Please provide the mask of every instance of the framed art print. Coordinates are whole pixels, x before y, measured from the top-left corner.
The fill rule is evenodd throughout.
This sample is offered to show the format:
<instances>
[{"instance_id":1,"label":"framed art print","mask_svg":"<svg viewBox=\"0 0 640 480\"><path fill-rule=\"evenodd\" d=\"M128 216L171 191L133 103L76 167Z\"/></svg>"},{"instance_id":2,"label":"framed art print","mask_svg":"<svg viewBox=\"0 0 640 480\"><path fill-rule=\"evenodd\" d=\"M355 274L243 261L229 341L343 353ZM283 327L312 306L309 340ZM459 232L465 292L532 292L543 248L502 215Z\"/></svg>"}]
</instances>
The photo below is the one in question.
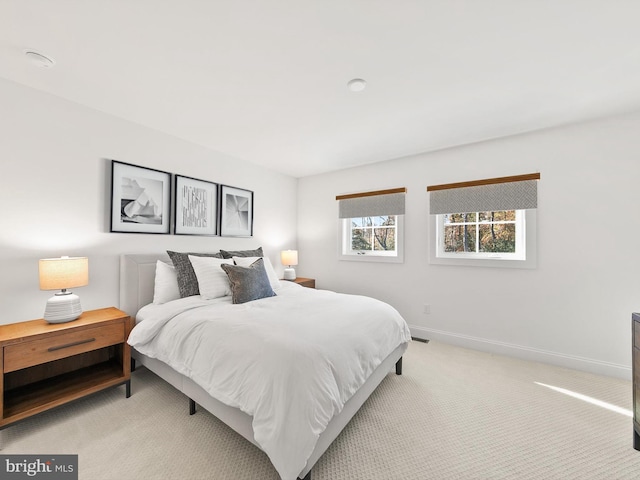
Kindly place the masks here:
<instances>
[{"instance_id":1,"label":"framed art print","mask_svg":"<svg viewBox=\"0 0 640 480\"><path fill-rule=\"evenodd\" d=\"M217 219L218 185L215 183L196 179L175 174L175 200L174 233L186 235L217 235Z\"/></svg>"},{"instance_id":2,"label":"framed art print","mask_svg":"<svg viewBox=\"0 0 640 480\"><path fill-rule=\"evenodd\" d=\"M171 184L171 173L116 161L112 159L111 212L110 232L151 233L170 234Z\"/></svg>"},{"instance_id":3,"label":"framed art print","mask_svg":"<svg viewBox=\"0 0 640 480\"><path fill-rule=\"evenodd\" d=\"M220 199L220 223L221 227L220 234L223 236L252 236L253 232L253 192L248 190L222 185Z\"/></svg>"}]
</instances>

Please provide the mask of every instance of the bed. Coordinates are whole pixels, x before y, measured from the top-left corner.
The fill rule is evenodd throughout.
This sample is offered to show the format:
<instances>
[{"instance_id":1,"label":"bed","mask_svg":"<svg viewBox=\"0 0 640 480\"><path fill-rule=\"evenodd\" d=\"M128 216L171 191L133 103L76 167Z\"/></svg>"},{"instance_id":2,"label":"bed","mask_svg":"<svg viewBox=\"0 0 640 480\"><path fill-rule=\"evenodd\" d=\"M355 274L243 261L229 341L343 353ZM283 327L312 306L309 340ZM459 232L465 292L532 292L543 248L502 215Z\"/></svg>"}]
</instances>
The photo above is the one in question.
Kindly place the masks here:
<instances>
[{"instance_id":1,"label":"bed","mask_svg":"<svg viewBox=\"0 0 640 480\"><path fill-rule=\"evenodd\" d=\"M137 320L131 338L133 358L189 397L189 412L194 414L197 403L266 453L283 480L310 479L313 466L384 378L394 369L398 376L402 370L402 357L410 340L409 328L396 311L386 304L363 297L309 289L284 281L274 296L241 305L232 305L229 299L204 300L199 297L184 298L168 303L169 307L152 305L157 260L172 264L167 254L134 254L121 256L120 308ZM377 317L380 309L380 322L391 323L392 334L383 335L384 339L352 339L367 336L355 332L360 307L366 309L375 307L376 311L365 313ZM198 368L202 362L187 365L187 358L207 356L208 365L224 361L224 368ZM262 344L280 345L278 352L265 353L257 362L248 352L262 349ZM181 346L190 341L200 345L208 337L218 346L197 349ZM348 369L354 373L342 373L342 363L362 358L361 364ZM271 340L279 330L292 339L283 350L281 340ZM274 376L267 381L265 374L257 370L257 364L267 364ZM324 348L334 357L325 365L317 359ZM225 371L225 379L213 386L202 379L218 376ZM262 389L259 401L244 392L248 387ZM326 339L316 348L309 338L298 339L297 334ZM347 312L353 320L336 326L340 312ZM287 391L287 399L281 393L292 384L300 385L300 393ZM283 407L291 419L272 423L273 418L281 417ZM300 397L300 404L280 405L290 397ZM363 350L365 344L375 344L376 352L369 354ZM327 387L327 371L339 388ZM282 375L284 364L297 366ZM229 397L229 390L240 393L238 398ZM215 335L194 332L205 332L216 327ZM301 421L291 421L299 410ZM177 329L188 330L183 339ZM318 329L307 335L306 327ZM353 348L345 348L346 342L353 342ZM275 398L266 401L266 391ZM329 399L322 400L325 389ZM235 318L229 323L231 313ZM316 381L318 375L325 379Z\"/></svg>"}]
</instances>

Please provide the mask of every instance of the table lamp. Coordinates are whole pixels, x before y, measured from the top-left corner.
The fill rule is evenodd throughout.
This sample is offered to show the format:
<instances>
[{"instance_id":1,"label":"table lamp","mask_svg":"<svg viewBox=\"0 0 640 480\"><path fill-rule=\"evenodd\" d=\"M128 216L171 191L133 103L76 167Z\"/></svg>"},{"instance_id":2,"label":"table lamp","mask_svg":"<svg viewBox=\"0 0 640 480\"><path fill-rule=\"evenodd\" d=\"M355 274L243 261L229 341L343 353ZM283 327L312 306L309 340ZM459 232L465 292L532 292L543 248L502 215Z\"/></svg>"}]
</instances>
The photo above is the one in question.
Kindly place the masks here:
<instances>
[{"instance_id":1,"label":"table lamp","mask_svg":"<svg viewBox=\"0 0 640 480\"><path fill-rule=\"evenodd\" d=\"M43 318L50 323L62 323L71 321L76 319L82 314L82 310L79 297L66 289L88 285L88 257L72 257L64 256L60 258L39 259L39 282L41 290L61 290L48 300Z\"/></svg>"},{"instance_id":2,"label":"table lamp","mask_svg":"<svg viewBox=\"0 0 640 480\"><path fill-rule=\"evenodd\" d=\"M296 274L295 269L291 267L298 264L298 252L295 250L287 250L281 252L281 260L282 264L288 266L284 270L284 280L296 280Z\"/></svg>"}]
</instances>

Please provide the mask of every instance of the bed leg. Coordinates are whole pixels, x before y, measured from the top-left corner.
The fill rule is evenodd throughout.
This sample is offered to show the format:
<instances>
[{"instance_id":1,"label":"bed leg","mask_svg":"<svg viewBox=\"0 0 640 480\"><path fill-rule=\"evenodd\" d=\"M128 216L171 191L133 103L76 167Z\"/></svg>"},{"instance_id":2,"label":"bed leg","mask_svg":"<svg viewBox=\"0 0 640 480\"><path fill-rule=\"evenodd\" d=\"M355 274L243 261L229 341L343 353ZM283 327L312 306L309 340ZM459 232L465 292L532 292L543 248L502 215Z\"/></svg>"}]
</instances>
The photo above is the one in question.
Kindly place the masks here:
<instances>
[{"instance_id":1,"label":"bed leg","mask_svg":"<svg viewBox=\"0 0 640 480\"><path fill-rule=\"evenodd\" d=\"M311 471L309 471L306 476L302 479L298 478L298 480L311 480Z\"/></svg>"},{"instance_id":2,"label":"bed leg","mask_svg":"<svg viewBox=\"0 0 640 480\"><path fill-rule=\"evenodd\" d=\"M194 415L196 412L196 404L194 400L190 399L189 400L189 413L190 415Z\"/></svg>"},{"instance_id":3,"label":"bed leg","mask_svg":"<svg viewBox=\"0 0 640 480\"><path fill-rule=\"evenodd\" d=\"M136 368L136 363L134 358L131 358L130 363L130 368L131 372L134 372Z\"/></svg>"},{"instance_id":4,"label":"bed leg","mask_svg":"<svg viewBox=\"0 0 640 480\"><path fill-rule=\"evenodd\" d=\"M395 366L396 370L396 375L402 375L402 362L403 358L401 356L400 359L397 361Z\"/></svg>"}]
</instances>

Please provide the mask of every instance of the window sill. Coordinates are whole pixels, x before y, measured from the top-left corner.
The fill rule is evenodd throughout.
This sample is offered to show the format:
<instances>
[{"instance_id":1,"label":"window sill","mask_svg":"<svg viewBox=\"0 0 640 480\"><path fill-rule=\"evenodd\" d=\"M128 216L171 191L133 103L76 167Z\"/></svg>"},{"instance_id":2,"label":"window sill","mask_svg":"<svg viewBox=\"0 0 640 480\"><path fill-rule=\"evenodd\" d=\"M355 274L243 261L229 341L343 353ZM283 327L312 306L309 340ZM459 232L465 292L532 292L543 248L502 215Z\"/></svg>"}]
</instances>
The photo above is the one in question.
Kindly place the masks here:
<instances>
[{"instance_id":1,"label":"window sill","mask_svg":"<svg viewBox=\"0 0 640 480\"><path fill-rule=\"evenodd\" d=\"M402 255L394 256L387 256L365 255L342 255L344 254L338 256L338 259L344 261L366 262L387 263L403 263L404 261Z\"/></svg>"},{"instance_id":2,"label":"window sill","mask_svg":"<svg viewBox=\"0 0 640 480\"><path fill-rule=\"evenodd\" d=\"M429 260L429 264L440 265L467 266L501 268L511 268L534 269L536 268L536 261L531 259L525 260L501 259L484 258L484 259L461 258L439 257L431 256Z\"/></svg>"}]
</instances>

